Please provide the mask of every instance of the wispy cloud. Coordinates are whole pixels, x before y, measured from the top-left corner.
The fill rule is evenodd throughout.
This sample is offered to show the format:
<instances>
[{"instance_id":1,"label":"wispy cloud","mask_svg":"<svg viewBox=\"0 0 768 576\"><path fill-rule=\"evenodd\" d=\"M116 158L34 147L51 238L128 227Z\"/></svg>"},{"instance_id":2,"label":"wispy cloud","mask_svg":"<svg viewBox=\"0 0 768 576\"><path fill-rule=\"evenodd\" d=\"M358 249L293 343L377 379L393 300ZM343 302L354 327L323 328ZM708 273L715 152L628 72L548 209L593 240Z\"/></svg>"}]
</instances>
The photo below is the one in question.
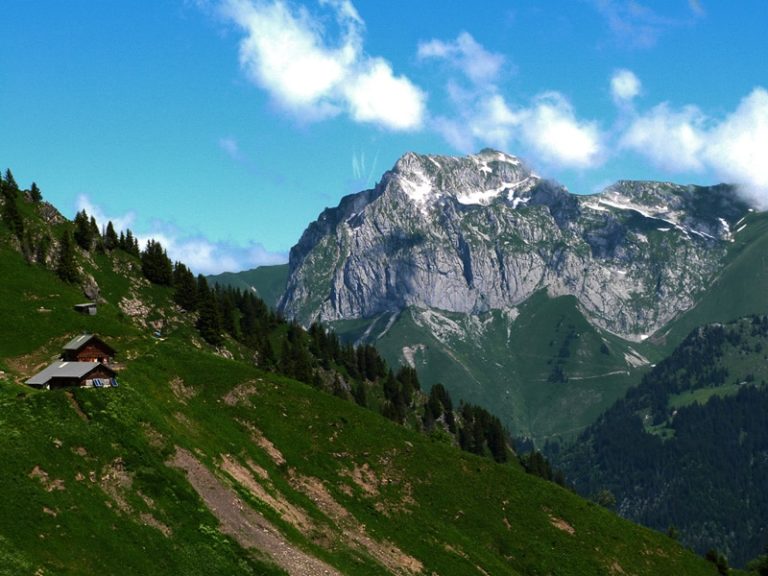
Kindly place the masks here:
<instances>
[{"instance_id":1,"label":"wispy cloud","mask_svg":"<svg viewBox=\"0 0 768 576\"><path fill-rule=\"evenodd\" d=\"M224 0L220 6L220 13L246 33L240 44L240 64L250 80L267 91L282 108L305 120L320 120L344 113L357 122L373 124L391 130L413 130L421 128L426 111L426 94L405 76L395 74L389 62L382 58L369 56L363 52L364 23L350 0L320 0L319 5L334 16L339 32L337 38L332 38L319 19L303 6L294 8L283 0L260 1L252 0Z\"/></svg>"},{"instance_id":2,"label":"wispy cloud","mask_svg":"<svg viewBox=\"0 0 768 576\"><path fill-rule=\"evenodd\" d=\"M674 27L679 26L680 22L661 14L647 5L637 0L591 0L594 6L604 19L615 41L620 44L632 48L649 48L654 46L662 35Z\"/></svg>"},{"instance_id":3,"label":"wispy cloud","mask_svg":"<svg viewBox=\"0 0 768 576\"><path fill-rule=\"evenodd\" d=\"M496 81L505 62L505 57L500 54L489 52L481 45L467 32L461 32L454 42L447 42L436 39L420 43L418 47L418 58L422 60L431 59L443 60L448 62L454 67L458 69L476 85L483 85Z\"/></svg>"},{"instance_id":4,"label":"wispy cloud","mask_svg":"<svg viewBox=\"0 0 768 576\"><path fill-rule=\"evenodd\" d=\"M759 86L742 100L734 111L719 119L710 117L697 107L692 105L676 109L665 102L636 117L621 138L620 144L623 149L633 150L668 171L710 172L729 182L739 184L742 194L761 208L768 208L768 165L763 158L768 147L768 90Z\"/></svg>"},{"instance_id":5,"label":"wispy cloud","mask_svg":"<svg viewBox=\"0 0 768 576\"><path fill-rule=\"evenodd\" d=\"M218 142L219 148L225 152L231 159L241 163L245 159L240 149L238 141L234 137L228 136L219 139Z\"/></svg>"},{"instance_id":6,"label":"wispy cloud","mask_svg":"<svg viewBox=\"0 0 768 576\"><path fill-rule=\"evenodd\" d=\"M701 1L699 0L689 0L689 6L692 12L698 17L702 17L706 16L706 11Z\"/></svg>"},{"instance_id":7,"label":"wispy cloud","mask_svg":"<svg viewBox=\"0 0 768 576\"><path fill-rule=\"evenodd\" d=\"M378 151L374 156L370 164L364 151L359 152L353 151L351 162L353 181L353 189L358 190L361 188L370 186L378 175L377 171L378 163Z\"/></svg>"}]
</instances>

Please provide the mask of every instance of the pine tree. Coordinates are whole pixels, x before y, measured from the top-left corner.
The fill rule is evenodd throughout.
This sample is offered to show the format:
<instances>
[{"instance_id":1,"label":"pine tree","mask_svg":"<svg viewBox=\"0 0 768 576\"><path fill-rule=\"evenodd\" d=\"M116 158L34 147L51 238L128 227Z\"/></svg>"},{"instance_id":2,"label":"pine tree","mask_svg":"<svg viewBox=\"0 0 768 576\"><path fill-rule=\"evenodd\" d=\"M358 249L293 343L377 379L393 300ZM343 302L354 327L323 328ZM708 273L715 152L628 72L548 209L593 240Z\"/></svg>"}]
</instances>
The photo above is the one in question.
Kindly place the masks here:
<instances>
[{"instance_id":1,"label":"pine tree","mask_svg":"<svg viewBox=\"0 0 768 576\"><path fill-rule=\"evenodd\" d=\"M93 240L93 233L88 216L84 209L76 214L74 221L75 226L74 237L75 242L85 251L90 251Z\"/></svg>"},{"instance_id":2,"label":"pine tree","mask_svg":"<svg viewBox=\"0 0 768 576\"><path fill-rule=\"evenodd\" d=\"M104 253L104 243L97 223L94 216L90 216L89 225L91 236L91 247L100 253Z\"/></svg>"},{"instance_id":3,"label":"pine tree","mask_svg":"<svg viewBox=\"0 0 768 576\"><path fill-rule=\"evenodd\" d=\"M172 285L173 275L173 269L171 261L160 243L150 239L147 243L145 250L140 254L143 275L151 282L156 284L168 286Z\"/></svg>"},{"instance_id":4,"label":"pine tree","mask_svg":"<svg viewBox=\"0 0 768 576\"><path fill-rule=\"evenodd\" d=\"M24 223L23 218L17 204L18 193L16 189L9 185L6 180L2 186L2 194L4 202L2 208L2 218L7 224L14 234L19 240L23 240L24 228Z\"/></svg>"},{"instance_id":5,"label":"pine tree","mask_svg":"<svg viewBox=\"0 0 768 576\"><path fill-rule=\"evenodd\" d=\"M61 279L67 282L74 283L79 280L79 275L74 258L75 254L74 241L70 232L65 230L60 240L60 245L56 272Z\"/></svg>"},{"instance_id":6,"label":"pine tree","mask_svg":"<svg viewBox=\"0 0 768 576\"><path fill-rule=\"evenodd\" d=\"M9 167L5 172L4 185L5 183L5 188L9 190L16 196L19 190L18 185Z\"/></svg>"},{"instance_id":7,"label":"pine tree","mask_svg":"<svg viewBox=\"0 0 768 576\"><path fill-rule=\"evenodd\" d=\"M113 250L120 246L120 241L117 235L112 222L110 220L107 225L106 230L104 236L104 246L106 250Z\"/></svg>"},{"instance_id":8,"label":"pine tree","mask_svg":"<svg viewBox=\"0 0 768 576\"><path fill-rule=\"evenodd\" d=\"M214 346L219 346L223 341L221 333L221 322L218 311L218 305L215 298L215 293L209 288L206 280L203 275L199 275L197 279L197 290L198 298L197 309L199 313L198 321L196 326L202 338Z\"/></svg>"},{"instance_id":9,"label":"pine tree","mask_svg":"<svg viewBox=\"0 0 768 576\"><path fill-rule=\"evenodd\" d=\"M182 262L176 262L174 266L173 273L174 301L185 310L192 311L196 309L198 302L197 283L194 275Z\"/></svg>"},{"instance_id":10,"label":"pine tree","mask_svg":"<svg viewBox=\"0 0 768 576\"><path fill-rule=\"evenodd\" d=\"M38 203L42 201L42 195L40 190L36 183L32 182L30 189L30 197L34 203Z\"/></svg>"},{"instance_id":11,"label":"pine tree","mask_svg":"<svg viewBox=\"0 0 768 576\"><path fill-rule=\"evenodd\" d=\"M51 245L51 240L50 236L46 233L39 239L36 248L35 259L38 264L45 265Z\"/></svg>"}]
</instances>

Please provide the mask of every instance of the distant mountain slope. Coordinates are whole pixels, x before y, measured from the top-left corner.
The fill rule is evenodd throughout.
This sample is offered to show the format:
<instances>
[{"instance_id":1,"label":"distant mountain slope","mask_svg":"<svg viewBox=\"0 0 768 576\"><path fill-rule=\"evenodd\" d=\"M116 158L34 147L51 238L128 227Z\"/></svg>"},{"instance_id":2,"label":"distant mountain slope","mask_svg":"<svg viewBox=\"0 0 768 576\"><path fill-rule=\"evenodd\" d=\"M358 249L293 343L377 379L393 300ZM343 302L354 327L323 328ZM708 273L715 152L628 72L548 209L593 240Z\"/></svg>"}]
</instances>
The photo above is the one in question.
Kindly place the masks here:
<instances>
[{"instance_id":1,"label":"distant mountain slope","mask_svg":"<svg viewBox=\"0 0 768 576\"><path fill-rule=\"evenodd\" d=\"M661 530L673 525L679 530L682 542L702 552L715 546L739 566L760 553L768 540L764 519L768 514L768 366L768 316L756 316L725 325L717 324L694 330L673 353L643 378L641 385L633 389L579 437L578 441L556 457L580 492L591 495L607 488L616 496L617 510L624 516Z\"/></svg>"},{"instance_id":2,"label":"distant mountain slope","mask_svg":"<svg viewBox=\"0 0 768 576\"><path fill-rule=\"evenodd\" d=\"M23 258L23 245L2 219L0 223L0 409L0 493L0 571L10 574L77 575L318 574L373 575L559 574L572 575L609 573L709 575L711 566L661 534L635 526L557 486L526 474L515 464L500 465L399 426L375 414L296 381L254 367L247 350L228 339L217 350L201 341L194 327L196 313L183 313L173 301L171 289L145 281L137 257L118 249L93 254L76 249L76 263L88 289L99 288L99 314L82 317L71 306L82 299L81 284L63 282L49 268ZM17 383L55 357L62 344L83 330L97 333L116 348L121 367L119 388L35 391ZM14 198L28 215L25 228L35 228L34 244L45 229L39 207ZM69 223L60 222L46 231L56 238ZM63 243L50 248L54 262L63 252ZM152 337L156 323L163 325L163 339Z\"/></svg>"},{"instance_id":3,"label":"distant mountain slope","mask_svg":"<svg viewBox=\"0 0 768 576\"><path fill-rule=\"evenodd\" d=\"M287 285L288 271L288 264L264 266L249 270L235 273L227 272L216 275L211 275L207 277L208 282L213 285L227 286L246 291L252 291L271 307L275 308Z\"/></svg>"}]
</instances>

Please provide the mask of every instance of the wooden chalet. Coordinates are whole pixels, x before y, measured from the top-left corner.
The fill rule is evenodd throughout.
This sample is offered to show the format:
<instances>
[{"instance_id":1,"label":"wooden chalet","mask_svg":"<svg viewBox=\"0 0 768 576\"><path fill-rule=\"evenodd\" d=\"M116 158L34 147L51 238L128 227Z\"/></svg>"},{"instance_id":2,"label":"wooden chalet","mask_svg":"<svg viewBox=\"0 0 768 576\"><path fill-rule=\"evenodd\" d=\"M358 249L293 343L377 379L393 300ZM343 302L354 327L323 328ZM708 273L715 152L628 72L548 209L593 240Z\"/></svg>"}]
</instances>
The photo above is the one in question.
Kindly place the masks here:
<instances>
[{"instance_id":1,"label":"wooden chalet","mask_svg":"<svg viewBox=\"0 0 768 576\"><path fill-rule=\"evenodd\" d=\"M91 334L83 334L73 339L64 346L62 354L62 360L73 362L99 362L107 365L113 361L116 351L102 340L96 336Z\"/></svg>"},{"instance_id":2,"label":"wooden chalet","mask_svg":"<svg viewBox=\"0 0 768 576\"><path fill-rule=\"evenodd\" d=\"M117 386L116 371L104 364L92 362L77 362L59 361L52 364L26 381L26 384L37 388L54 389L68 387L83 387L87 388L94 387Z\"/></svg>"},{"instance_id":3,"label":"wooden chalet","mask_svg":"<svg viewBox=\"0 0 768 576\"><path fill-rule=\"evenodd\" d=\"M96 336L91 334L83 334L69 341L63 348L61 358L27 380L26 384L38 388L52 389L67 387L96 387L117 386L117 371L109 365L113 362L116 352L112 347Z\"/></svg>"}]
</instances>

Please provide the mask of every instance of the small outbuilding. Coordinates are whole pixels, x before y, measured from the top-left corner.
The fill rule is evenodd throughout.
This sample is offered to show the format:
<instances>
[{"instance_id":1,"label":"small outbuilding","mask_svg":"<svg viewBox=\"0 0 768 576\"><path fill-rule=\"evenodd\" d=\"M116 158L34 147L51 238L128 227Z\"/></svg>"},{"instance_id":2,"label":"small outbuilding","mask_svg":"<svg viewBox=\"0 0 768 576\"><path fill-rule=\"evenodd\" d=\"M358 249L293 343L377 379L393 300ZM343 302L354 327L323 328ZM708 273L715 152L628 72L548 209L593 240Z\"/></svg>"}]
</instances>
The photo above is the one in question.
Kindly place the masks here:
<instances>
[{"instance_id":1,"label":"small outbuilding","mask_svg":"<svg viewBox=\"0 0 768 576\"><path fill-rule=\"evenodd\" d=\"M73 339L63 347L62 356L62 360L70 362L97 362L105 364L111 363L114 359L116 351L97 336L90 334L83 334Z\"/></svg>"},{"instance_id":2,"label":"small outbuilding","mask_svg":"<svg viewBox=\"0 0 768 576\"><path fill-rule=\"evenodd\" d=\"M52 364L42 371L28 379L25 383L33 387L51 389L70 387L94 387L117 386L116 371L101 363L60 361Z\"/></svg>"},{"instance_id":3,"label":"small outbuilding","mask_svg":"<svg viewBox=\"0 0 768 576\"><path fill-rule=\"evenodd\" d=\"M93 302L89 302L87 303L83 303L74 305L74 310L84 315L96 316L97 312L97 304Z\"/></svg>"}]
</instances>

